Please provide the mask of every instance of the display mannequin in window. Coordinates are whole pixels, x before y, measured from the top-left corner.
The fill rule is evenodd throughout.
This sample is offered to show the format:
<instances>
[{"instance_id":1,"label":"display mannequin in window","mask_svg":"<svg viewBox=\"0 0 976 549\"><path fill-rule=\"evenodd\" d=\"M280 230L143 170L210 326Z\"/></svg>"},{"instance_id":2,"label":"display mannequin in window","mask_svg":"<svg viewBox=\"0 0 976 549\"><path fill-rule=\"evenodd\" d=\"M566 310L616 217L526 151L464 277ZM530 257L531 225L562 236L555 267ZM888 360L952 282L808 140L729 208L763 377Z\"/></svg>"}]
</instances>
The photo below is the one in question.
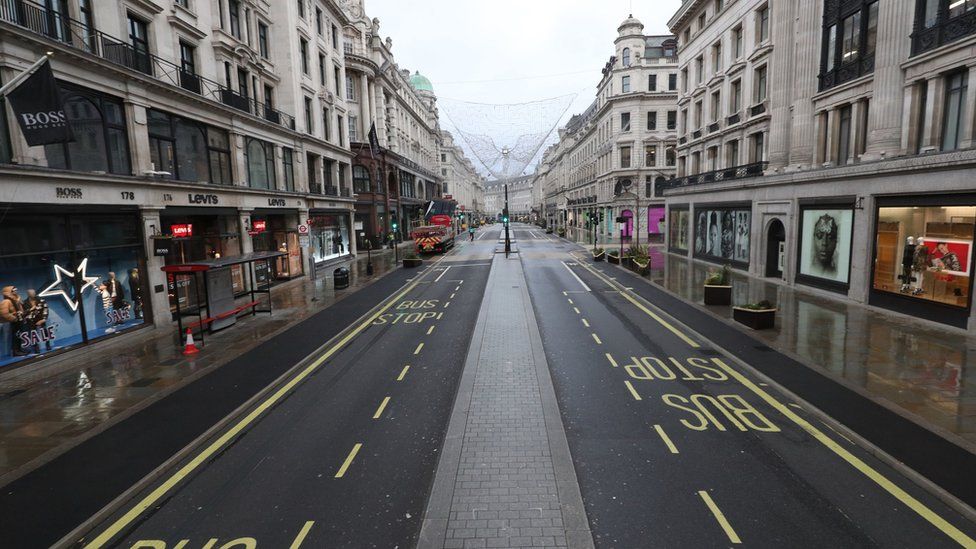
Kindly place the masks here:
<instances>
[{"instance_id":1,"label":"display mannequin in window","mask_svg":"<svg viewBox=\"0 0 976 549\"><path fill-rule=\"evenodd\" d=\"M901 291L905 293L909 292L912 286L914 257L916 248L915 239L912 235L906 238L906 244L903 251L902 266L902 275L899 277L902 281Z\"/></svg>"},{"instance_id":2,"label":"display mannequin in window","mask_svg":"<svg viewBox=\"0 0 976 549\"><path fill-rule=\"evenodd\" d=\"M913 258L913 265L912 270L913 272L912 295L920 295L924 293L923 284L923 273L931 266L931 256L929 248L925 244L925 239L921 236L916 239L916 247Z\"/></svg>"},{"instance_id":3,"label":"display mannequin in window","mask_svg":"<svg viewBox=\"0 0 976 549\"><path fill-rule=\"evenodd\" d=\"M104 283L112 299L112 305L114 309L119 310L125 309L127 307L127 303L125 300L125 293L122 284L116 277L116 273L112 272L108 272L108 280Z\"/></svg>"},{"instance_id":4,"label":"display mannequin in window","mask_svg":"<svg viewBox=\"0 0 976 549\"><path fill-rule=\"evenodd\" d=\"M4 286L0 292L0 327L5 326L9 326L4 330L9 332L11 352L13 356L22 356L26 354L21 345L20 339L17 334L23 330L24 313L24 309L22 301L15 286Z\"/></svg>"},{"instance_id":5,"label":"display mannequin in window","mask_svg":"<svg viewBox=\"0 0 976 549\"><path fill-rule=\"evenodd\" d=\"M46 327L49 314L49 309L45 300L37 295L35 289L27 289L27 298L24 304L25 330L40 330ZM45 339L46 350L50 351L52 347L50 339ZM34 353L40 353L40 343L34 345Z\"/></svg>"},{"instance_id":6,"label":"display mannequin in window","mask_svg":"<svg viewBox=\"0 0 976 549\"><path fill-rule=\"evenodd\" d=\"M135 318L143 319L143 309L141 285L138 269L131 269L129 272L129 280L130 294L133 301Z\"/></svg>"}]
</instances>

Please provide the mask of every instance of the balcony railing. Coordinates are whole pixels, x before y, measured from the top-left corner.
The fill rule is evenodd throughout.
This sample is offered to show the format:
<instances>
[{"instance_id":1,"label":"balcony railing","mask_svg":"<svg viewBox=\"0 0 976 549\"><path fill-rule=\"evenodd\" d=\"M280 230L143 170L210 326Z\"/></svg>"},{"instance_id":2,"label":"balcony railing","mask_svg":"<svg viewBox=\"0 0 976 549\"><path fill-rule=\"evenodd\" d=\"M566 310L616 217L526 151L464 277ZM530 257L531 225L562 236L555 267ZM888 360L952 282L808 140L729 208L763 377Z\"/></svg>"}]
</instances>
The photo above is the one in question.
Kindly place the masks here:
<instances>
[{"instance_id":1,"label":"balcony railing","mask_svg":"<svg viewBox=\"0 0 976 549\"><path fill-rule=\"evenodd\" d=\"M765 101L751 107L749 111L751 117L758 116L766 112L766 105Z\"/></svg>"},{"instance_id":2,"label":"balcony railing","mask_svg":"<svg viewBox=\"0 0 976 549\"><path fill-rule=\"evenodd\" d=\"M921 54L943 45L976 33L976 10L969 11L950 19L948 11L941 10L935 23L928 28L922 28L922 24L917 24L915 32L911 35L913 56Z\"/></svg>"},{"instance_id":3,"label":"balcony railing","mask_svg":"<svg viewBox=\"0 0 976 549\"><path fill-rule=\"evenodd\" d=\"M661 196L665 190L706 184L716 182L738 180L759 177L763 175L768 162L758 162L749 164L738 166L677 178L658 181L656 185L657 196Z\"/></svg>"},{"instance_id":4,"label":"balcony railing","mask_svg":"<svg viewBox=\"0 0 976 549\"><path fill-rule=\"evenodd\" d=\"M871 54L840 65L819 75L819 81L820 91L826 90L838 85L854 80L864 75L870 74L874 71L875 63L875 55Z\"/></svg>"},{"instance_id":5,"label":"balcony railing","mask_svg":"<svg viewBox=\"0 0 976 549\"><path fill-rule=\"evenodd\" d=\"M739 113L737 113L732 115L727 118L727 125L730 126L736 124L737 124L741 121L741 117Z\"/></svg>"},{"instance_id":6,"label":"balcony railing","mask_svg":"<svg viewBox=\"0 0 976 549\"><path fill-rule=\"evenodd\" d=\"M721 124L717 121L709 125L707 129L709 133L714 133L720 130Z\"/></svg>"},{"instance_id":7,"label":"balcony railing","mask_svg":"<svg viewBox=\"0 0 976 549\"><path fill-rule=\"evenodd\" d=\"M109 62L140 72L164 83L176 86L214 101L222 103L291 129L295 129L294 117L268 107L250 98L244 97L216 82L184 70L178 65L81 23L28 0L0 0L0 20L19 26L29 31L98 57Z\"/></svg>"}]
</instances>

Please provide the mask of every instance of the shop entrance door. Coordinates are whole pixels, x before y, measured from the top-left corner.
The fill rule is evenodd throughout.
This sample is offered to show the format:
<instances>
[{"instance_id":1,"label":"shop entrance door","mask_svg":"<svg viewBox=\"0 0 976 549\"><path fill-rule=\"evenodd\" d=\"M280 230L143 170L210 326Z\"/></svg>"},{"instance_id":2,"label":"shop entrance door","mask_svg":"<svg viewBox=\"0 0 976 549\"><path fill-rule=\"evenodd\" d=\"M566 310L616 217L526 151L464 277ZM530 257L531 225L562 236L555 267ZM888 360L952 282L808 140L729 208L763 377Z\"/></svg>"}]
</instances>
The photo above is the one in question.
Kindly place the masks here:
<instances>
[{"instance_id":1,"label":"shop entrance door","mask_svg":"<svg viewBox=\"0 0 976 549\"><path fill-rule=\"evenodd\" d=\"M784 224L778 219L774 219L768 228L767 239L767 247L765 271L765 276L769 278L782 278L785 261L785 246L786 238Z\"/></svg>"}]
</instances>

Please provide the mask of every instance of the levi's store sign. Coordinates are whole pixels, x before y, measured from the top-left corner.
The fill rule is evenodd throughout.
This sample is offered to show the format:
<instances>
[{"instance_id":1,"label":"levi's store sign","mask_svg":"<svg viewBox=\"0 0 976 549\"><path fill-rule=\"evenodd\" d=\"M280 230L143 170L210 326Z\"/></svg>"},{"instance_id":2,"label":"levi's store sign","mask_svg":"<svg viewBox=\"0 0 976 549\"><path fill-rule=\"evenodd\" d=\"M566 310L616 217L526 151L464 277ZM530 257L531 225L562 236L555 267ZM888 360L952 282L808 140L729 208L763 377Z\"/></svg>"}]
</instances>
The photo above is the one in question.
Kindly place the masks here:
<instances>
[{"instance_id":1,"label":"levi's store sign","mask_svg":"<svg viewBox=\"0 0 976 549\"><path fill-rule=\"evenodd\" d=\"M256 233L263 233L266 229L266 220L252 220L252 231Z\"/></svg>"},{"instance_id":2,"label":"levi's store sign","mask_svg":"<svg viewBox=\"0 0 976 549\"><path fill-rule=\"evenodd\" d=\"M187 238L192 237L193 233L193 224L175 224L171 226L171 233L174 238Z\"/></svg>"}]
</instances>

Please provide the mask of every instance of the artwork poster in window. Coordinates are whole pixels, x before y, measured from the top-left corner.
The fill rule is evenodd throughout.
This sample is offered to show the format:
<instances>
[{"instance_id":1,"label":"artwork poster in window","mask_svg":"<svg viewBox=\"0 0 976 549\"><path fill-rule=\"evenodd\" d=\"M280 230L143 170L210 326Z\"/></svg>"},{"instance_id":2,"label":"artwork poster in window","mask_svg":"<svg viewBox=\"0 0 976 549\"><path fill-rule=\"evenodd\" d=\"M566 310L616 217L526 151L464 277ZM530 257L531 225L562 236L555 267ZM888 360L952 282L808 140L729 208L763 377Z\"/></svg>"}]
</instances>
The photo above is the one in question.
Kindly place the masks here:
<instances>
[{"instance_id":1,"label":"artwork poster in window","mask_svg":"<svg viewBox=\"0 0 976 549\"><path fill-rule=\"evenodd\" d=\"M800 274L844 284L849 283L850 265L850 258L853 230L853 211L849 209L808 209L803 211L801 233Z\"/></svg>"}]
</instances>

